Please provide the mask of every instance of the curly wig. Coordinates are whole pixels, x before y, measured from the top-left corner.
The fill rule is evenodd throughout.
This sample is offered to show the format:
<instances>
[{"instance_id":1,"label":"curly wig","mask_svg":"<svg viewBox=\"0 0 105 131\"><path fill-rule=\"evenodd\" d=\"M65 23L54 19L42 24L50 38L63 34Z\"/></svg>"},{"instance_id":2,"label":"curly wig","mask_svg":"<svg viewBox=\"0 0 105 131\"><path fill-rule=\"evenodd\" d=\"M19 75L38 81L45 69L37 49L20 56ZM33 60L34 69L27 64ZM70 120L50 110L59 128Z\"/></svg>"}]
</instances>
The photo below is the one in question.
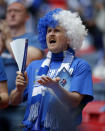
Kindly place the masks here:
<instances>
[{"instance_id":1,"label":"curly wig","mask_svg":"<svg viewBox=\"0 0 105 131\"><path fill-rule=\"evenodd\" d=\"M48 12L44 17L40 18L38 25L38 38L40 42L41 43L43 48L47 48L46 37L47 29L48 27L52 27L54 28L59 25L60 26L66 30L66 34L69 39L70 39L70 43L69 45L72 49L77 50L79 50L82 45L83 41L85 38L87 34L87 31L85 27L82 23L82 21L80 17L77 12L75 13L73 13L68 10L64 10L60 8L58 8Z\"/></svg>"}]
</instances>

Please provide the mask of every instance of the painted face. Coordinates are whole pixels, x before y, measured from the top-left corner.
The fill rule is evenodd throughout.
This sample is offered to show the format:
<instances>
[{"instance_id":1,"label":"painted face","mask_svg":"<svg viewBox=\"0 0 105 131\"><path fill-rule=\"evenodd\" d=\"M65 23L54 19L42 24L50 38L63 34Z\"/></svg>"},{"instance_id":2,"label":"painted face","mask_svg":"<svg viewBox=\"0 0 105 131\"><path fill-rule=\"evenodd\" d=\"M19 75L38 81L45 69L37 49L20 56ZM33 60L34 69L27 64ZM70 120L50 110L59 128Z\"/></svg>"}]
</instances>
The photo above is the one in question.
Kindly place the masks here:
<instances>
[{"instance_id":1,"label":"painted face","mask_svg":"<svg viewBox=\"0 0 105 131\"><path fill-rule=\"evenodd\" d=\"M49 50L54 53L58 53L63 51L67 49L68 47L68 39L66 35L66 32L62 27L58 26L54 28L50 27L49 26L47 30L46 39L47 45Z\"/></svg>"},{"instance_id":2,"label":"painted face","mask_svg":"<svg viewBox=\"0 0 105 131\"><path fill-rule=\"evenodd\" d=\"M22 26L20 25L23 24L26 22L27 18L28 15L27 15L25 7L20 3L12 3L12 4L8 6L7 11L6 18L7 22L10 27L18 26Z\"/></svg>"}]
</instances>

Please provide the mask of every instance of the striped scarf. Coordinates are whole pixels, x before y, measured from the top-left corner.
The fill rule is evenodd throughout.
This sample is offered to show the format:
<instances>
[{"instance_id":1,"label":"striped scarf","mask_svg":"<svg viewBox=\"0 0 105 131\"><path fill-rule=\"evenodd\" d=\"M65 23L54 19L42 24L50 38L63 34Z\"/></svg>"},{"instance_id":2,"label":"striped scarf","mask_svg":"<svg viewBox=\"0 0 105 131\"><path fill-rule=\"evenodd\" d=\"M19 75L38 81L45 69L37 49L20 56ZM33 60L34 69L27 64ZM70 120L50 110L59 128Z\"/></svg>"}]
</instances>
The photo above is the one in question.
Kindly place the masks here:
<instances>
[{"instance_id":1,"label":"striped scarf","mask_svg":"<svg viewBox=\"0 0 105 131\"><path fill-rule=\"evenodd\" d=\"M55 99L51 93L50 91L50 94L48 90L45 90L44 91L44 95L43 93L43 88L45 89L44 87L42 88L39 88L43 86L37 85L36 85L34 88L35 90L37 86L37 89L42 89L40 94L39 94L35 96L33 94L32 99L34 99L35 101L35 103L32 103L30 108L30 112L28 118L28 120L30 124L28 126L33 130L39 131L40 130L41 122L43 121L42 118L43 116L44 118L44 126L45 128L58 129L61 124L58 124L56 121L57 118L53 115L53 111L56 112L55 111L55 108L53 108L51 102L54 100L55 102ZM61 60L63 60L60 67L57 72L56 75L65 67L68 72L69 72L70 67L74 58L74 52L70 47L69 49L61 53L57 54L59 55L60 54L62 58L63 55L65 57ZM37 75L37 79L41 77L40 76L44 75L48 75L47 74L49 70L51 61L54 57L54 54L49 51L46 58L43 62L41 66ZM51 110L49 112L47 112L49 108L49 106ZM55 59L57 60L58 59L59 61L60 57L60 55L59 57ZM62 131L61 128L60 131ZM37 99L37 101L35 100ZM54 109L54 110L52 110L52 109ZM57 129L56 131L58 131Z\"/></svg>"},{"instance_id":2,"label":"striped scarf","mask_svg":"<svg viewBox=\"0 0 105 131\"><path fill-rule=\"evenodd\" d=\"M69 71L71 63L72 63L74 56L74 52L70 47L69 49L63 52L63 54L64 58L62 63L56 74L57 76L58 72L59 72L65 67L67 71ZM47 56L43 63L42 64L39 70L38 75L38 76L47 75L50 65L51 59L53 59L53 54L49 51L47 54ZM60 55L58 58L59 60Z\"/></svg>"}]
</instances>

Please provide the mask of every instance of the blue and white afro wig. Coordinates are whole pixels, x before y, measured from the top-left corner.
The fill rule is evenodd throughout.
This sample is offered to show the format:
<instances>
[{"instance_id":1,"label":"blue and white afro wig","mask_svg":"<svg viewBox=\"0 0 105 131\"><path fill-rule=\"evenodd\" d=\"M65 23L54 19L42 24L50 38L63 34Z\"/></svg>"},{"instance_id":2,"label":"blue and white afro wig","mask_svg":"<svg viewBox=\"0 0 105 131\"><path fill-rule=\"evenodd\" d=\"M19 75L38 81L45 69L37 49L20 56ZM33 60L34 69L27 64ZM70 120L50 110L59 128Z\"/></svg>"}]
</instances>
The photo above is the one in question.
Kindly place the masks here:
<instances>
[{"instance_id":1,"label":"blue and white afro wig","mask_svg":"<svg viewBox=\"0 0 105 131\"><path fill-rule=\"evenodd\" d=\"M82 23L81 19L78 15L78 13L73 13L68 10L65 10L58 8L48 12L45 16L40 19L38 25L38 31L39 35L38 36L40 43L41 43L43 48L47 48L46 37L47 29L48 27L52 27L55 28L56 26L60 26L66 30L66 34L67 36L70 40L70 47L75 50L79 50L81 48L83 41L85 38L87 34L87 31L85 27Z\"/></svg>"}]
</instances>

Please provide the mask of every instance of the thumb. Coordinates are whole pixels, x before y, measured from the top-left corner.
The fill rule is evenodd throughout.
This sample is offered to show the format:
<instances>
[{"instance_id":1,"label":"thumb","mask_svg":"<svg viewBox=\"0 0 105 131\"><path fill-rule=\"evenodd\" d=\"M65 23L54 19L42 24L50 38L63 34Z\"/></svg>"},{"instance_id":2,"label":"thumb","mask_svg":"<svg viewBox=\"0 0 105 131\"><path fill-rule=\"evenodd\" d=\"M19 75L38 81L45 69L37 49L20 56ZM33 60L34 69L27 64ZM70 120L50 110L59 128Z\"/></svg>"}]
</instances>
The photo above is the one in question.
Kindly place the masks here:
<instances>
[{"instance_id":1,"label":"thumb","mask_svg":"<svg viewBox=\"0 0 105 131\"><path fill-rule=\"evenodd\" d=\"M55 80L57 82L61 81L60 80L60 77L56 77Z\"/></svg>"},{"instance_id":2,"label":"thumb","mask_svg":"<svg viewBox=\"0 0 105 131\"><path fill-rule=\"evenodd\" d=\"M24 73L24 77L26 81L27 84L28 82L27 72L25 71Z\"/></svg>"}]
</instances>

